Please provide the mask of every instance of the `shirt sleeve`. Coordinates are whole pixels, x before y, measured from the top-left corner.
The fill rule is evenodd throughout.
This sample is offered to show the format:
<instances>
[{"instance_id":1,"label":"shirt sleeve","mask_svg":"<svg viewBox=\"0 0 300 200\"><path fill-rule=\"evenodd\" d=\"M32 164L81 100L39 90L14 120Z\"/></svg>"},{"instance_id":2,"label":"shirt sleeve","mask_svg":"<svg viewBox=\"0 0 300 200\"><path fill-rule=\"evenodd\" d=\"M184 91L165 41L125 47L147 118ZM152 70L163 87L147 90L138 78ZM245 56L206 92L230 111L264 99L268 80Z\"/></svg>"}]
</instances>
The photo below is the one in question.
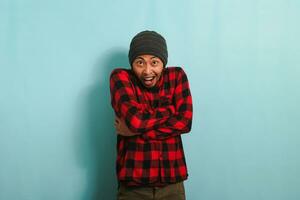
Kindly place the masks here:
<instances>
[{"instance_id":1,"label":"shirt sleeve","mask_svg":"<svg viewBox=\"0 0 300 200\"><path fill-rule=\"evenodd\" d=\"M145 109L137 100L133 85L129 75L124 69L115 69L111 74L110 79L110 83L111 103L114 110L117 116L125 120L127 127L133 132L142 134L146 132L154 129L154 128L164 124L168 120L171 115L175 113L175 109L173 105L169 105L165 107L160 107L153 110Z\"/></svg>"},{"instance_id":2,"label":"shirt sleeve","mask_svg":"<svg viewBox=\"0 0 300 200\"><path fill-rule=\"evenodd\" d=\"M193 111L192 98L189 85L188 79L186 74L183 69L178 67L177 72L175 76L170 78L177 78L176 83L174 95L175 113L169 117L167 121L163 124L155 129L155 131L148 132L147 137L150 139L164 139L176 136L180 134L190 132L192 125Z\"/></svg>"}]
</instances>

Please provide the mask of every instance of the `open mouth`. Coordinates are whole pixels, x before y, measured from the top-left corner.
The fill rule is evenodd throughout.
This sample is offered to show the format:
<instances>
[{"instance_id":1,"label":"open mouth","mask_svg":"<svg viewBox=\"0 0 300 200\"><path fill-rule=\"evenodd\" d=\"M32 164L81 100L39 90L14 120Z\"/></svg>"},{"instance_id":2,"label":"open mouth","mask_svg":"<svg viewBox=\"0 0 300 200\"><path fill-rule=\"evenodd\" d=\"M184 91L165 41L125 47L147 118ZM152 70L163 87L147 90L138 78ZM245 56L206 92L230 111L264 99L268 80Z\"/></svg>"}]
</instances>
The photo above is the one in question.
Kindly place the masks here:
<instances>
[{"instance_id":1,"label":"open mouth","mask_svg":"<svg viewBox=\"0 0 300 200\"><path fill-rule=\"evenodd\" d=\"M145 86L152 86L154 84L155 80L155 76L151 76L153 77L145 77L143 78L143 82Z\"/></svg>"}]
</instances>

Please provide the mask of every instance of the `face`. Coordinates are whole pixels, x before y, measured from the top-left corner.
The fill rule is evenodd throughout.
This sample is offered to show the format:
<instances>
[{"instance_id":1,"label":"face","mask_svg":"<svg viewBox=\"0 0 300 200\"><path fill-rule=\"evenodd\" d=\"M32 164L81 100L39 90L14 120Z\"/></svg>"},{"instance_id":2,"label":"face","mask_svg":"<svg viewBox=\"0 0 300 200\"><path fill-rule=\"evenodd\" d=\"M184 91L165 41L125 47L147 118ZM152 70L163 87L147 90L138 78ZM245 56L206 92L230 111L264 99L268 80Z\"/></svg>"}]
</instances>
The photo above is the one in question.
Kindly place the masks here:
<instances>
[{"instance_id":1,"label":"face","mask_svg":"<svg viewBox=\"0 0 300 200\"><path fill-rule=\"evenodd\" d=\"M163 68L163 63L160 58L157 57L152 55L142 55L140 56L139 56L134 60L132 64L132 68L135 74L141 82L145 87L150 88L156 85L160 78L164 67Z\"/></svg>"}]
</instances>

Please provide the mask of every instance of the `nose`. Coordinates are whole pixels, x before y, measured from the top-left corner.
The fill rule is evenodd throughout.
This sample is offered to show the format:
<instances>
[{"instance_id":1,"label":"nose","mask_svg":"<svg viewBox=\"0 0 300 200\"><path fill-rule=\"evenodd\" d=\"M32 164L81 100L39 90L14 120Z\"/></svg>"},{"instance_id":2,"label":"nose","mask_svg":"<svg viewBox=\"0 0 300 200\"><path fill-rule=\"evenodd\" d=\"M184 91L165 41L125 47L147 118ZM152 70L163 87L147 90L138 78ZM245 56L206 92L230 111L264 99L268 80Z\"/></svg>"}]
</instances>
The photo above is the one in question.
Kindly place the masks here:
<instances>
[{"instance_id":1,"label":"nose","mask_svg":"<svg viewBox=\"0 0 300 200\"><path fill-rule=\"evenodd\" d=\"M150 74L151 72L151 67L149 63L147 63L145 67L144 74Z\"/></svg>"}]
</instances>

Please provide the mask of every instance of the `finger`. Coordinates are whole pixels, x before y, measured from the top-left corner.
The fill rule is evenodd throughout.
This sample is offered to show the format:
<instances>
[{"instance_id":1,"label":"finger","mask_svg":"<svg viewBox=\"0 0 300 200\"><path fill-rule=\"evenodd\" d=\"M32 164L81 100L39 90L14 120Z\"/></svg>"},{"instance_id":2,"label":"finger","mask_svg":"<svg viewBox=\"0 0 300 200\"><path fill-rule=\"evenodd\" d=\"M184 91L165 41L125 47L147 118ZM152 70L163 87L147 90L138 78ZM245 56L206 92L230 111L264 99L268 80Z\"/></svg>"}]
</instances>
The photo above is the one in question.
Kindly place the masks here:
<instances>
[{"instance_id":1,"label":"finger","mask_svg":"<svg viewBox=\"0 0 300 200\"><path fill-rule=\"evenodd\" d=\"M119 135L125 136L124 135L122 132L117 132L118 136Z\"/></svg>"}]
</instances>

